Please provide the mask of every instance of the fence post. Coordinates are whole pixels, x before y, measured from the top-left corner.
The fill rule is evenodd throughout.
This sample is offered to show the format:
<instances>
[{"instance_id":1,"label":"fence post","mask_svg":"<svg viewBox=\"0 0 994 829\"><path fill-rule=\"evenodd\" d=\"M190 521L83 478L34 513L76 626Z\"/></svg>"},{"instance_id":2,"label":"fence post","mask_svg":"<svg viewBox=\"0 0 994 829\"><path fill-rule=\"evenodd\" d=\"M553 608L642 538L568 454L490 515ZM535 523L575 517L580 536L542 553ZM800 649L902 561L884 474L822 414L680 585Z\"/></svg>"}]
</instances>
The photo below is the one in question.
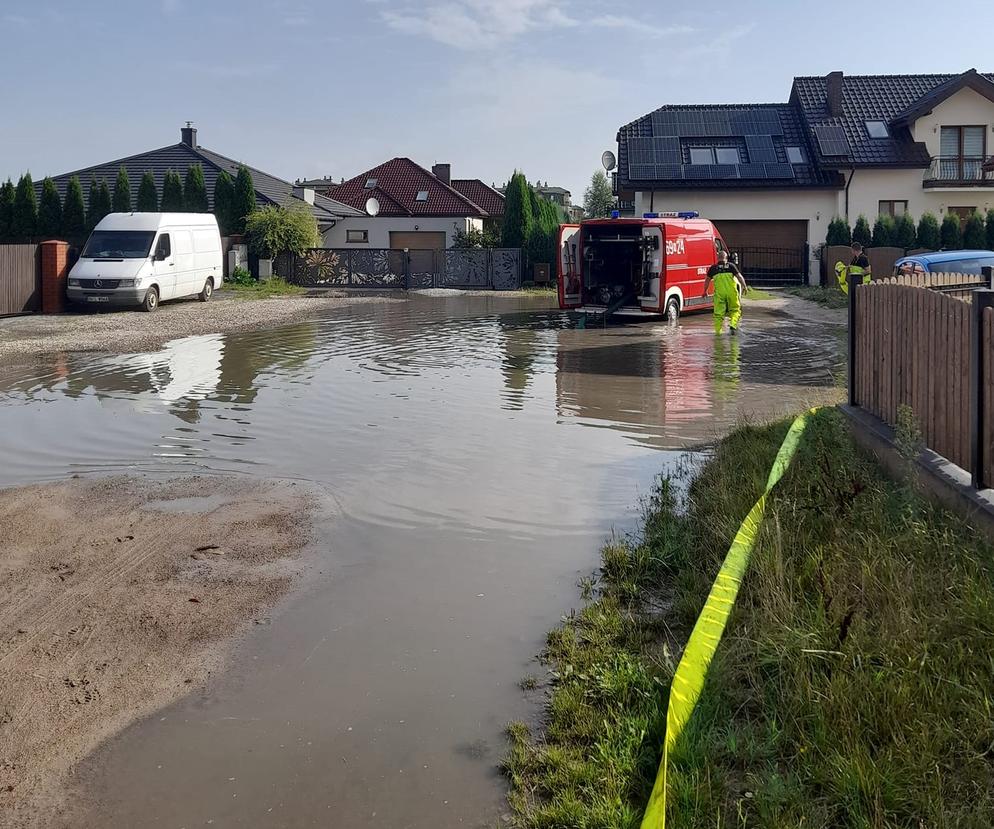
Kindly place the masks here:
<instances>
[{"instance_id":1,"label":"fence post","mask_svg":"<svg viewBox=\"0 0 994 829\"><path fill-rule=\"evenodd\" d=\"M994 308L994 290L982 289L973 292L972 305L973 313L970 340L970 467L972 486L977 489L983 489L988 482L984 481L983 468L985 449L983 443L985 418L991 414L984 411L984 380L990 355L985 353L983 331L984 312L986 308Z\"/></svg>"},{"instance_id":2,"label":"fence post","mask_svg":"<svg viewBox=\"0 0 994 829\"><path fill-rule=\"evenodd\" d=\"M987 282L987 288L994 290L994 267L986 266L981 269L983 275Z\"/></svg>"},{"instance_id":3,"label":"fence post","mask_svg":"<svg viewBox=\"0 0 994 829\"><path fill-rule=\"evenodd\" d=\"M857 365L856 354L857 345L856 336L856 309L857 291L861 284L861 278L853 274L847 274L848 294L849 301L848 306L848 401L850 406L856 406L860 404L856 391L857 387L856 378Z\"/></svg>"}]
</instances>

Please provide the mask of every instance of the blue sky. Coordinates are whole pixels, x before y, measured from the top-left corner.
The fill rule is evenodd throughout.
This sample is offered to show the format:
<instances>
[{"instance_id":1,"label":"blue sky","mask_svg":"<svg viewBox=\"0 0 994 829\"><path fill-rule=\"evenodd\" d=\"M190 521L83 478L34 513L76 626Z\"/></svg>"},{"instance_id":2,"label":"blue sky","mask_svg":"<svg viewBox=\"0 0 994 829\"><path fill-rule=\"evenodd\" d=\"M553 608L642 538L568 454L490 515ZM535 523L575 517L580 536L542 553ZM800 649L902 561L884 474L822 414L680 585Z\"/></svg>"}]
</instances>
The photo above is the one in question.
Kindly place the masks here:
<instances>
[{"instance_id":1,"label":"blue sky","mask_svg":"<svg viewBox=\"0 0 994 829\"><path fill-rule=\"evenodd\" d=\"M516 166L529 176L570 188L576 202L620 125L665 103L785 101L794 74L942 72L994 69L988 42L994 15L988 2L969 0L941 5L910 0L895 5L858 2L611 3L592 0L163 0L56 2L49 0L0 0L0 179L29 170L37 178L174 143L184 120L194 120L203 145L286 178L327 175L350 177L392 156L408 156L426 166L448 160L455 176L502 182Z\"/></svg>"}]
</instances>

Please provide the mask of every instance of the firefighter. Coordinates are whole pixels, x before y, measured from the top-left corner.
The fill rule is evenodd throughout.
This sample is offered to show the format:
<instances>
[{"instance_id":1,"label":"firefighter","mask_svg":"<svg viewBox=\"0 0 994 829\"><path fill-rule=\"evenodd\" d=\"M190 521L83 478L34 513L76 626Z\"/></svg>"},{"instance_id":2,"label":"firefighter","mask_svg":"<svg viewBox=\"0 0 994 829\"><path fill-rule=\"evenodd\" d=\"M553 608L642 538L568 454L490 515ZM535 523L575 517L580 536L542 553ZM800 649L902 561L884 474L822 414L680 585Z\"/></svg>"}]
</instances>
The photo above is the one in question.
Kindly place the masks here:
<instances>
[{"instance_id":1,"label":"firefighter","mask_svg":"<svg viewBox=\"0 0 994 829\"><path fill-rule=\"evenodd\" d=\"M867 256L860 242L853 242L851 246L852 258L848 268L842 269L837 264L836 269L840 285L844 293L848 293L848 276L853 275L861 279L863 284L870 284L872 277L872 270Z\"/></svg>"},{"instance_id":2,"label":"firefighter","mask_svg":"<svg viewBox=\"0 0 994 829\"><path fill-rule=\"evenodd\" d=\"M709 268L702 295L707 296L708 288L713 280L715 287L713 301L714 327L716 335L721 333L725 315L729 317L729 330L732 335L736 334L741 317L741 305L736 283L740 284L743 292L748 290L744 278L735 264L729 262L727 251L723 250L718 253L718 262Z\"/></svg>"}]
</instances>

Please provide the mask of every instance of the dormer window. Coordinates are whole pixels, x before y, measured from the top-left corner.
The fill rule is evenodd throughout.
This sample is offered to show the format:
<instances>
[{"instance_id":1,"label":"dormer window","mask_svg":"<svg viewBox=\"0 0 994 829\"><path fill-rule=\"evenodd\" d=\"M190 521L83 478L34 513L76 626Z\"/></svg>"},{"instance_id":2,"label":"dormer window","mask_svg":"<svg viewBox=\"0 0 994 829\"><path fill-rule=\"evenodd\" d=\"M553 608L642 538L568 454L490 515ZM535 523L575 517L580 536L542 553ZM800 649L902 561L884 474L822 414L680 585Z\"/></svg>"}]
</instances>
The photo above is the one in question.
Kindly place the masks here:
<instances>
[{"instance_id":1,"label":"dormer window","mask_svg":"<svg viewBox=\"0 0 994 829\"><path fill-rule=\"evenodd\" d=\"M870 138L875 139L882 139L889 138L890 134L886 123L881 120L867 120L865 124L867 132Z\"/></svg>"},{"instance_id":2,"label":"dormer window","mask_svg":"<svg viewBox=\"0 0 994 829\"><path fill-rule=\"evenodd\" d=\"M377 188L378 179L374 178L368 178L365 184L365 189L369 190Z\"/></svg>"}]
</instances>

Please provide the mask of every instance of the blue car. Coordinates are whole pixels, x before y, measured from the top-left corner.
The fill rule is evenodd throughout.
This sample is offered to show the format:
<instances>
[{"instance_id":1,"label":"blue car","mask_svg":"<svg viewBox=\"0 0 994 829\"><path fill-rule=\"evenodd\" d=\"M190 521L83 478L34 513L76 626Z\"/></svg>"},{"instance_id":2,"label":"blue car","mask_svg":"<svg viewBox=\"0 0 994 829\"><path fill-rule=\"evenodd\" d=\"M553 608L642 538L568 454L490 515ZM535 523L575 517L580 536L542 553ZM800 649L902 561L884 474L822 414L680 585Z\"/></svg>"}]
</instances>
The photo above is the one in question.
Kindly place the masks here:
<instances>
[{"instance_id":1,"label":"blue car","mask_svg":"<svg viewBox=\"0 0 994 829\"><path fill-rule=\"evenodd\" d=\"M899 258L894 264L894 275L933 273L952 273L981 275L983 267L994 267L994 251L986 250L954 250L920 254Z\"/></svg>"}]
</instances>

